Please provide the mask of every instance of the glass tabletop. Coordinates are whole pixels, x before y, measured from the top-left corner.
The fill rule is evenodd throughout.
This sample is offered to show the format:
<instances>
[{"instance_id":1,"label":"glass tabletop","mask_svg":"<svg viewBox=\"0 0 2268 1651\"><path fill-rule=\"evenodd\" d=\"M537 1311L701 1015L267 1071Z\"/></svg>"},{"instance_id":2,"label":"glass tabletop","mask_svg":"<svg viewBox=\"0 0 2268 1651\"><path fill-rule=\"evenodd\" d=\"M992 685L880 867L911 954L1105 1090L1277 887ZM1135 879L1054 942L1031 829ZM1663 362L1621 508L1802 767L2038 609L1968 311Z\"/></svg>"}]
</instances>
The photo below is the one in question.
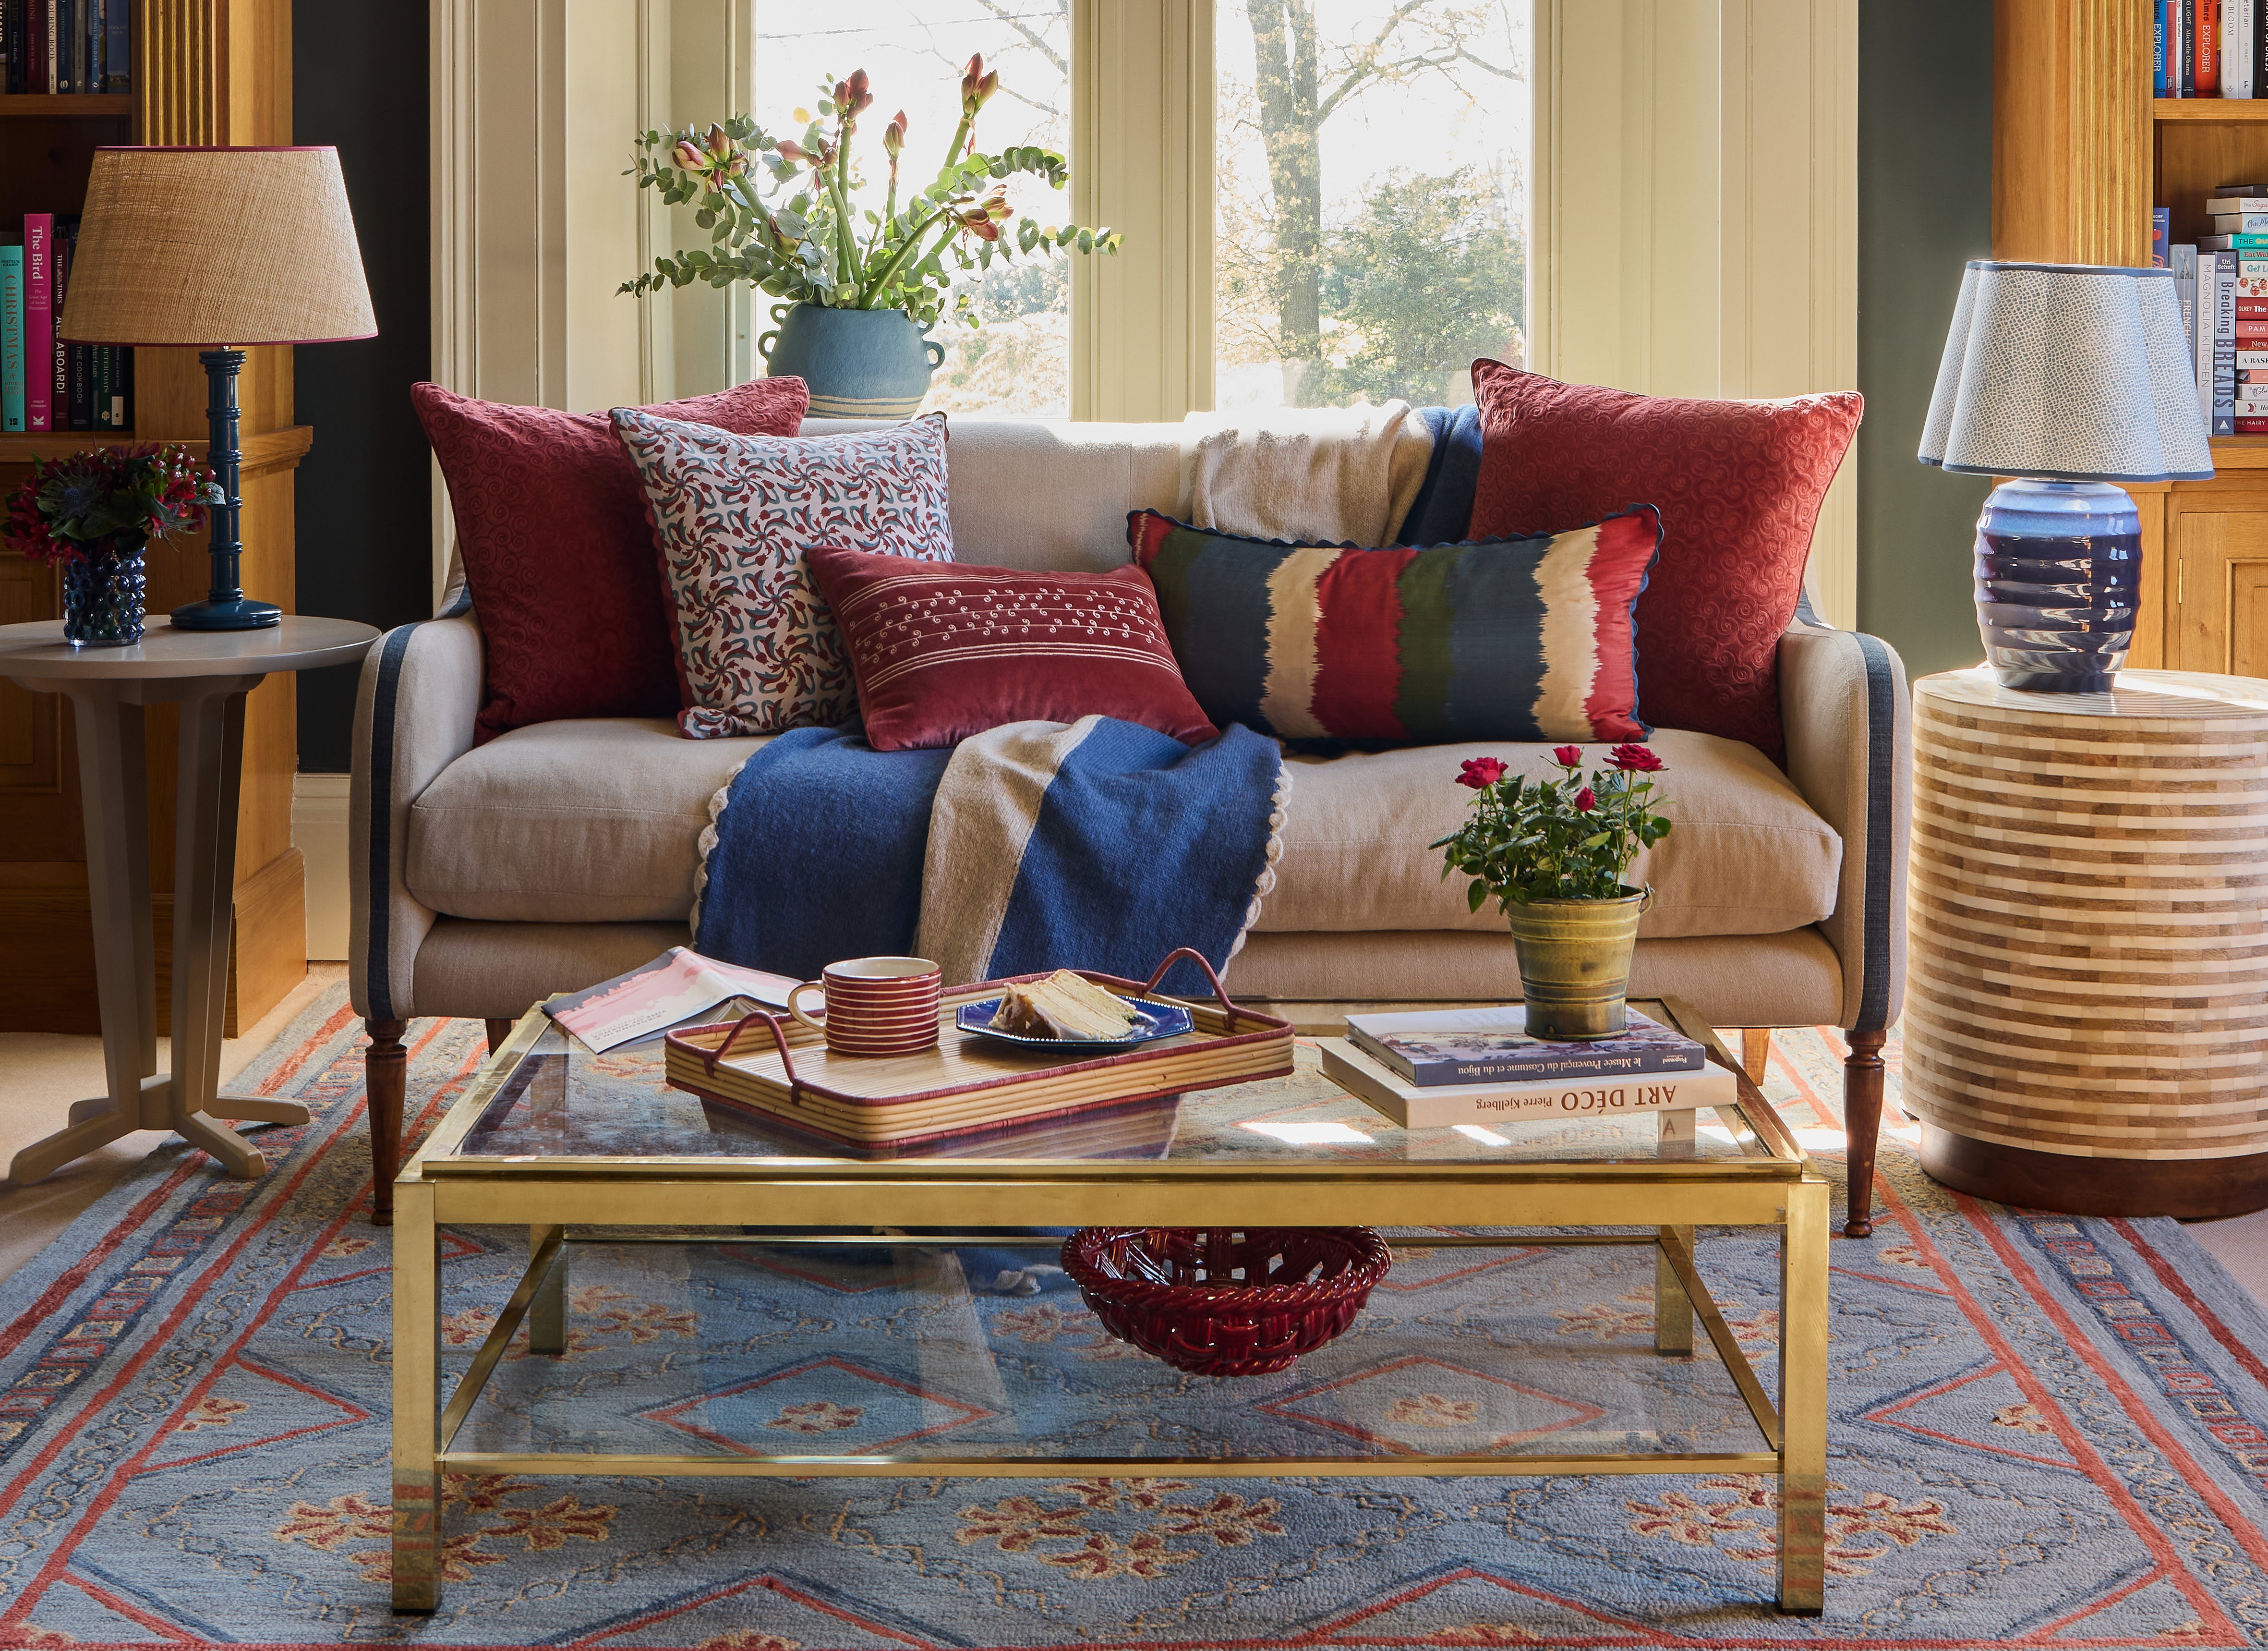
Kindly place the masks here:
<instances>
[{"instance_id":1,"label":"glass tabletop","mask_svg":"<svg viewBox=\"0 0 2268 1651\"><path fill-rule=\"evenodd\" d=\"M1060 1163L1154 1162L1256 1168L1343 1164L1614 1163L1674 1160L1758 1164L1800 1161L1800 1153L1777 1129L1766 1139L1739 1107L1404 1130L1322 1074L1312 1041L1300 1041L1292 1073L914 1146L854 1153L821 1139L801 1136L769 1116L670 1087L659 1039L600 1054L549 1022L514 1058L511 1044L461 1105L473 1114L460 1131L445 1125L426 1159L469 1171L484 1162L725 1158L784 1166L946 1160Z\"/></svg>"}]
</instances>

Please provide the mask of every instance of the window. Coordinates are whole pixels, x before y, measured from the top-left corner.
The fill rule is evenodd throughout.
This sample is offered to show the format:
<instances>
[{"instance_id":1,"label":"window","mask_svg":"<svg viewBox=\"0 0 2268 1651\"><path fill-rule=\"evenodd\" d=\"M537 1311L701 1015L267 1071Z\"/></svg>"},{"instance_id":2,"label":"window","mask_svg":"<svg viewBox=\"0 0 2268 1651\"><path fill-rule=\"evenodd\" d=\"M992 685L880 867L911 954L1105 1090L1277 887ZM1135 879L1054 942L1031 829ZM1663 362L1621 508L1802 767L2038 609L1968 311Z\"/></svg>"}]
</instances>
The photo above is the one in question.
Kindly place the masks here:
<instances>
[{"instance_id":1,"label":"window","mask_svg":"<svg viewBox=\"0 0 2268 1651\"><path fill-rule=\"evenodd\" d=\"M919 188L932 181L960 119L959 83L968 57L980 52L1001 85L979 118L976 137L986 152L1029 144L1065 151L1070 127L1069 0L858 0L838 7L763 6L758 12L754 118L772 135L796 136L821 91L859 68L867 70L877 101L865 118L854 151L865 179L864 206L879 211L884 179L880 128L900 109L909 117L901 187ZM944 318L932 334L947 350L924 409L1061 418L1069 416L1069 255L998 262L971 290L982 330ZM1009 185L1010 205L1050 226L1070 218L1069 195L1019 174Z\"/></svg>"},{"instance_id":2,"label":"window","mask_svg":"<svg viewBox=\"0 0 2268 1651\"><path fill-rule=\"evenodd\" d=\"M1469 363L1480 356L1525 363L1530 7L1522 0L1219 0L1214 45L1219 71L1216 277L1216 404L1222 409L1344 404L1400 396L1419 405L1469 402Z\"/></svg>"}]
</instances>

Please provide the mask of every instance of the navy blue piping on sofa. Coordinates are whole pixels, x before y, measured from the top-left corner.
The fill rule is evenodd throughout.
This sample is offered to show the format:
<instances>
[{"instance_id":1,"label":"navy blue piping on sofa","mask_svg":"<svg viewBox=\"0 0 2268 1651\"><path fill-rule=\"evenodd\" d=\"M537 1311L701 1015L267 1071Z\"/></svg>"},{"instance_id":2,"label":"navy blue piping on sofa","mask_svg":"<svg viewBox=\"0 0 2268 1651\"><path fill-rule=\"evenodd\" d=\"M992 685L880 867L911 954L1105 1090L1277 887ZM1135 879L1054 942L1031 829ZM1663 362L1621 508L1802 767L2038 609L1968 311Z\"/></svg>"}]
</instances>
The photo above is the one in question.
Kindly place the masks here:
<instances>
[{"instance_id":1,"label":"navy blue piping on sofa","mask_svg":"<svg viewBox=\"0 0 2268 1651\"><path fill-rule=\"evenodd\" d=\"M1867 842L1863 901L1862 984L1859 1015L1852 1030L1874 1031L1886 1028L1890 1019L1892 859L1892 812L1894 802L1894 674L1887 645L1869 634L1852 632L1860 650L1866 670L1868 723L1867 750Z\"/></svg>"}]
</instances>

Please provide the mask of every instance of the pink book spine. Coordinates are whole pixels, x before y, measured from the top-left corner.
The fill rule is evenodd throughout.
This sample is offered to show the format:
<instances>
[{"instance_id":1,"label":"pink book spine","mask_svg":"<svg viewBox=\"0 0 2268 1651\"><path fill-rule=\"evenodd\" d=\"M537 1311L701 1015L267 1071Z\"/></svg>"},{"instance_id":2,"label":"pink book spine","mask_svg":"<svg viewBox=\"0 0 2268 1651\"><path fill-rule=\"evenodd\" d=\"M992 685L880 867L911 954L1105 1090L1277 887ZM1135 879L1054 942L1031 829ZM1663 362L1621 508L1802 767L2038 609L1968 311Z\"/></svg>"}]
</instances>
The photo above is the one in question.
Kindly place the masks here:
<instances>
[{"instance_id":1,"label":"pink book spine","mask_svg":"<svg viewBox=\"0 0 2268 1651\"><path fill-rule=\"evenodd\" d=\"M53 221L51 213L26 214L24 223L25 251L24 324L26 372L26 429L34 432L55 428L51 372L33 370L33 363L45 366L53 352L52 275Z\"/></svg>"}]
</instances>

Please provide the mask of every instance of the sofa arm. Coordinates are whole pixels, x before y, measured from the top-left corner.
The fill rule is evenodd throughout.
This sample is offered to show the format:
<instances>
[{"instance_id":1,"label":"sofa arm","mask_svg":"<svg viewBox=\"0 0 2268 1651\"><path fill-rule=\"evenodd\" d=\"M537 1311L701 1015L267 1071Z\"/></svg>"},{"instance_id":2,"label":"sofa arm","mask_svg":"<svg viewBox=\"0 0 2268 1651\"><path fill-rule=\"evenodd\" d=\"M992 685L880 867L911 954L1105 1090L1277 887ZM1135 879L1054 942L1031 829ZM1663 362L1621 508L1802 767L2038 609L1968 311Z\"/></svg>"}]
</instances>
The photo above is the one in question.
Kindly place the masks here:
<instances>
[{"instance_id":1,"label":"sofa arm","mask_svg":"<svg viewBox=\"0 0 2268 1651\"><path fill-rule=\"evenodd\" d=\"M1906 959L1905 898L1911 788L1911 708L1902 660L1877 638L1798 621L1782 636L1778 651L1779 692L1789 777L1809 805L1842 837L1844 852L1837 909L1820 926L1841 961L1844 980L1841 1025L1847 1030L1881 1031L1895 1021L1901 1006Z\"/></svg>"},{"instance_id":2,"label":"sofa arm","mask_svg":"<svg viewBox=\"0 0 2268 1651\"><path fill-rule=\"evenodd\" d=\"M365 657L357 704L350 810L350 979L352 1006L364 1018L379 1021L407 1020L413 1014L414 958L438 915L410 896L404 884L409 807L444 768L473 747L483 678L483 638L475 616L463 611L387 632Z\"/></svg>"}]
</instances>

